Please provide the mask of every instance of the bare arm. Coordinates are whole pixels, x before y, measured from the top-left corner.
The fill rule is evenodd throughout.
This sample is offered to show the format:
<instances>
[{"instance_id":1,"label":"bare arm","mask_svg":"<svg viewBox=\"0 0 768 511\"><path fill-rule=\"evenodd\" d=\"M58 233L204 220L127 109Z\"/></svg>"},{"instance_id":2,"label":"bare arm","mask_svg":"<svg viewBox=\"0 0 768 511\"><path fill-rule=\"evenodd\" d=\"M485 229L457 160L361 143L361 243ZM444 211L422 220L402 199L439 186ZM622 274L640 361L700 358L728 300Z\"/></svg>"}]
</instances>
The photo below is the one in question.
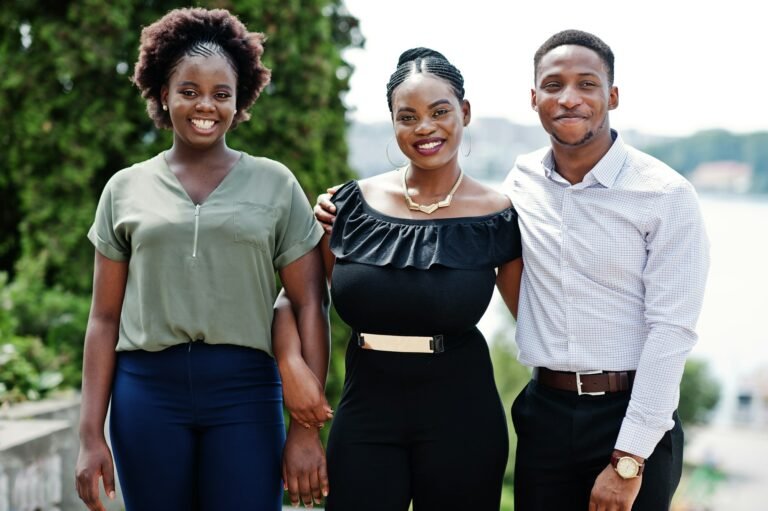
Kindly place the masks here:
<instances>
[{"instance_id":1,"label":"bare arm","mask_svg":"<svg viewBox=\"0 0 768 511\"><path fill-rule=\"evenodd\" d=\"M507 307L515 319L517 318L521 277L523 269L523 262L522 258L517 258L499 267L496 282L497 287Z\"/></svg>"},{"instance_id":2,"label":"bare arm","mask_svg":"<svg viewBox=\"0 0 768 511\"><path fill-rule=\"evenodd\" d=\"M322 427L323 422L333 416L323 392L327 375L329 356L328 292L324 277L323 260L318 247L309 253L285 267L280 272L283 288L276 303L273 327L273 347L283 381L285 400L292 417L284 454L283 469L284 484L290 495L292 503L298 504L299 495L306 506L310 506L315 501L320 502L329 490L324 456L317 428L309 428L310 423ZM298 421L303 427L296 427L294 420Z\"/></svg>"},{"instance_id":3,"label":"bare arm","mask_svg":"<svg viewBox=\"0 0 768 511\"><path fill-rule=\"evenodd\" d=\"M90 510L100 511L104 509L99 499L98 479L102 477L105 493L114 499L114 471L112 457L104 436L104 425L110 396L115 364L115 351L129 263L110 260L96 251L94 267L94 278L92 304L85 337L82 389L81 414L79 430L80 448L76 470L76 483L79 496Z\"/></svg>"},{"instance_id":4,"label":"bare arm","mask_svg":"<svg viewBox=\"0 0 768 511\"><path fill-rule=\"evenodd\" d=\"M329 357L328 295L323 276L323 262L319 247L281 270L280 275L284 286L276 300L273 324L273 349L283 380L286 404L293 418L308 428L310 424L319 426L331 417L331 410L322 394L327 376Z\"/></svg>"}]
</instances>

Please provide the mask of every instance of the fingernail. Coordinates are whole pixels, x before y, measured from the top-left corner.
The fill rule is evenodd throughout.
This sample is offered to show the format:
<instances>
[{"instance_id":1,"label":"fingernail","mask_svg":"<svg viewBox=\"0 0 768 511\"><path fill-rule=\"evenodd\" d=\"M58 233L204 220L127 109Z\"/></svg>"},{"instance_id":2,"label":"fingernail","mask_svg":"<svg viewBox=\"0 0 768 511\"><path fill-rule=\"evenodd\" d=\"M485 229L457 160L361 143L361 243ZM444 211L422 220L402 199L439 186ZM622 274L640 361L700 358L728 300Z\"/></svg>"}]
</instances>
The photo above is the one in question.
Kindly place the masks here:
<instances>
[{"instance_id":1,"label":"fingernail","mask_svg":"<svg viewBox=\"0 0 768 511\"><path fill-rule=\"evenodd\" d=\"M110 491L108 496L109 496L110 499L113 500L115 499L116 495L115 491L113 490L114 491Z\"/></svg>"},{"instance_id":2,"label":"fingernail","mask_svg":"<svg viewBox=\"0 0 768 511\"><path fill-rule=\"evenodd\" d=\"M328 491L324 489L323 491L322 489L322 493L324 497L327 497L328 495Z\"/></svg>"}]
</instances>

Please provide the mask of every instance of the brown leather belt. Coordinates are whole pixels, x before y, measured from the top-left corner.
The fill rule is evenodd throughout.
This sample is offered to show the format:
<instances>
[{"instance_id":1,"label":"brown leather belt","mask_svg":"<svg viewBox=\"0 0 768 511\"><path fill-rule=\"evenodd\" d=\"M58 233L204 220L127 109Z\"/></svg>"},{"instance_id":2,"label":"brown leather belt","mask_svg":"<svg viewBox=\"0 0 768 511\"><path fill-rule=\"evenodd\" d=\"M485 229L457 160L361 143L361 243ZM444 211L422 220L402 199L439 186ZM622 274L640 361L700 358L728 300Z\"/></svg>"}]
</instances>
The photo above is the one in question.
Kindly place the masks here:
<instances>
[{"instance_id":1,"label":"brown leather belt","mask_svg":"<svg viewBox=\"0 0 768 511\"><path fill-rule=\"evenodd\" d=\"M561 390L576 392L580 395L602 395L608 392L630 391L635 377L635 371L596 371L572 372L556 371L541 367L533 368L532 379L546 386Z\"/></svg>"}]
</instances>

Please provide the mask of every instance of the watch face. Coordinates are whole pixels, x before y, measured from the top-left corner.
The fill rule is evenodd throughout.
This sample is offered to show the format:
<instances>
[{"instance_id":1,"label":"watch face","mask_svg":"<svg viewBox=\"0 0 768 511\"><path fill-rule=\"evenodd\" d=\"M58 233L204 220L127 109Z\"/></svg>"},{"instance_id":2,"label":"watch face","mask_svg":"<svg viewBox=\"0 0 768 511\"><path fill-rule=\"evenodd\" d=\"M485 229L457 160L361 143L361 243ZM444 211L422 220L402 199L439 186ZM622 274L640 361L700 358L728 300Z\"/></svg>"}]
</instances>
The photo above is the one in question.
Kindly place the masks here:
<instances>
[{"instance_id":1,"label":"watch face","mask_svg":"<svg viewBox=\"0 0 768 511\"><path fill-rule=\"evenodd\" d=\"M636 477L639 469L639 463L634 459L630 457L620 457L617 463L616 468L619 475L623 478L631 478Z\"/></svg>"}]
</instances>

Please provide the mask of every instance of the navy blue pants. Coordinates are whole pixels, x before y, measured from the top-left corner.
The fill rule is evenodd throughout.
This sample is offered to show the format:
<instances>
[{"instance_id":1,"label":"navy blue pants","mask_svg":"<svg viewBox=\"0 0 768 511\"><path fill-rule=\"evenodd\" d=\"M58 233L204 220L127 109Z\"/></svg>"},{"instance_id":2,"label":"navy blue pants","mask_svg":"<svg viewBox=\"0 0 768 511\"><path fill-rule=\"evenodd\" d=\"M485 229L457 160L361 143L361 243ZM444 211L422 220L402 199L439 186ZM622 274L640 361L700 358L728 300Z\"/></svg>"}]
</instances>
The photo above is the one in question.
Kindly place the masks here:
<instances>
[{"instance_id":1,"label":"navy blue pants","mask_svg":"<svg viewBox=\"0 0 768 511\"><path fill-rule=\"evenodd\" d=\"M216 511L227 509L280 510L282 501L281 460L285 437L280 379L274 359L260 350L228 345L212 345L196 342L169 348L159 352L134 351L118 353L112 393L110 429L114 457L127 511L161 511L173 510Z\"/></svg>"},{"instance_id":2,"label":"navy blue pants","mask_svg":"<svg viewBox=\"0 0 768 511\"><path fill-rule=\"evenodd\" d=\"M598 475L608 464L631 396L630 392L619 392L598 396L580 396L576 393L549 388L531 380L512 405L512 418L518 438L515 469L515 511L587 511L591 490ZM673 415L675 424L672 430L666 432L652 454L646 461L640 492L633 506L633 511L667 511L682 474L683 430L676 411Z\"/></svg>"}]
</instances>

